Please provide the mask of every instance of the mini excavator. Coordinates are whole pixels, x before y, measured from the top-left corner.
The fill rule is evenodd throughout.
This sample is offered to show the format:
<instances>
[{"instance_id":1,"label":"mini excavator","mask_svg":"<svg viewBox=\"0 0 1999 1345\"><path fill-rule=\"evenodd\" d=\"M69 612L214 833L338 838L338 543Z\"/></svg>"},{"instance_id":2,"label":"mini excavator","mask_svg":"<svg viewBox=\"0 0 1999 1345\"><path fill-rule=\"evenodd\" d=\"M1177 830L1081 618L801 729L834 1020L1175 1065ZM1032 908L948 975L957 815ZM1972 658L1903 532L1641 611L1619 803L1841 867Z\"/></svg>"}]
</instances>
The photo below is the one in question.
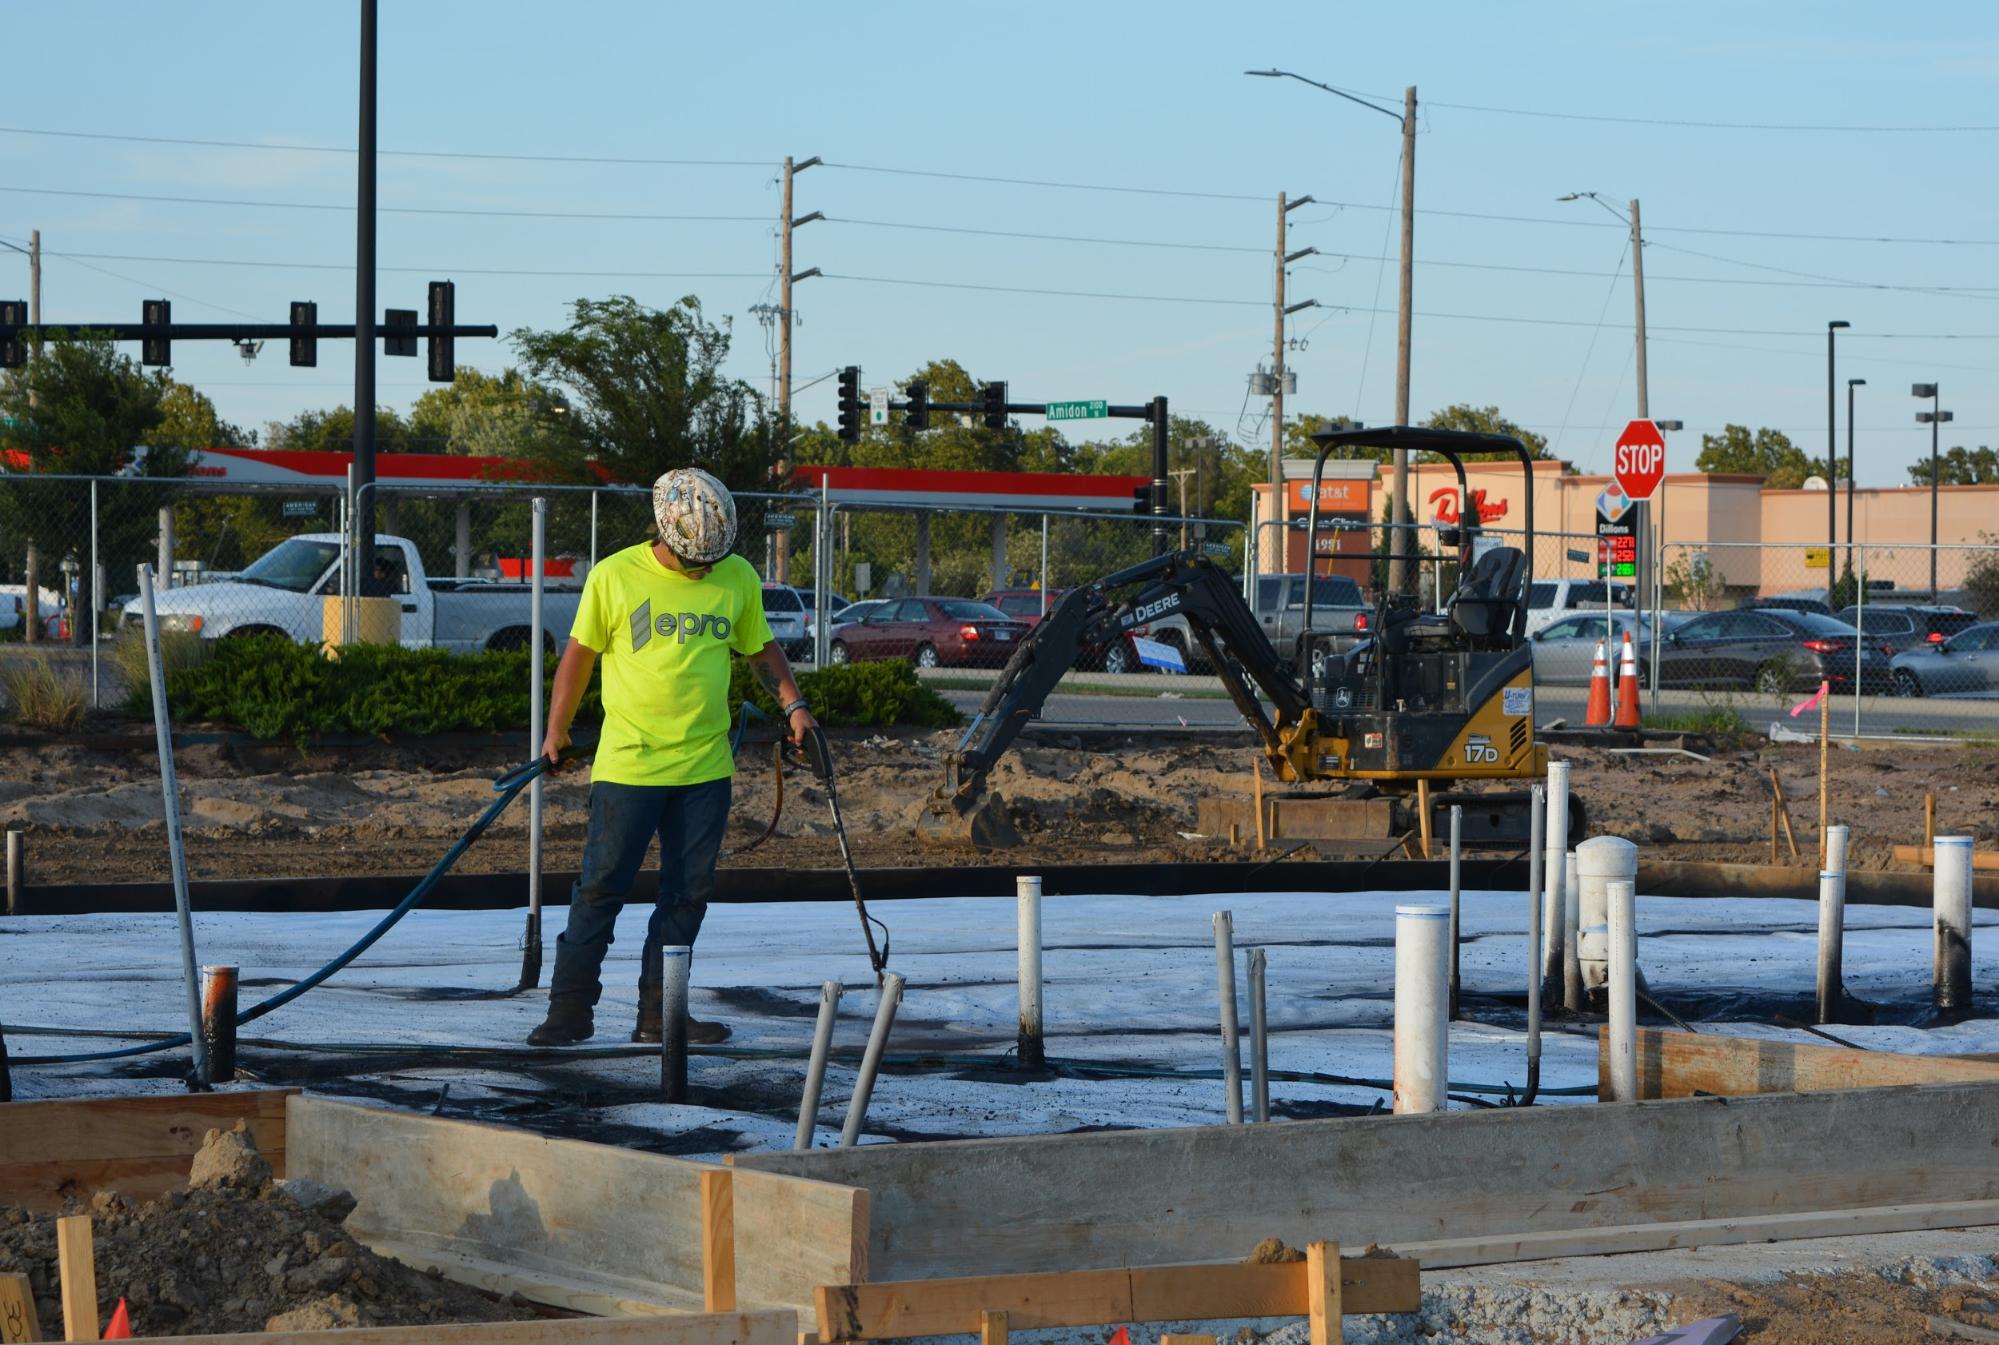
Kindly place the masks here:
<instances>
[{"instance_id":1,"label":"mini excavator","mask_svg":"<svg viewBox=\"0 0 1999 1345\"><path fill-rule=\"evenodd\" d=\"M1529 794L1489 787L1545 775L1548 750L1535 739L1532 649L1525 632L1534 532L1531 454L1508 436L1406 427L1319 432L1305 554L1317 556L1320 487L1328 458L1356 449L1403 448L1434 453L1455 467L1460 505L1458 527L1438 529L1439 553L1400 556L1418 566L1456 558L1459 583L1440 611L1428 611L1414 594L1382 593L1366 625L1367 637L1345 649L1354 630L1313 629L1311 582L1296 647L1281 654L1265 635L1233 577L1200 548L1160 555L1068 592L1016 649L959 744L945 759L945 779L918 822L925 839L984 848L1008 830L989 814L986 776L1082 653L1168 615L1181 614L1205 658L1254 732L1279 783L1296 787L1338 785L1338 791L1300 791L1282 797L1310 804L1313 838L1393 841L1418 832L1417 799L1427 798L1435 816L1460 803L1465 844L1527 844ZM1482 535L1464 460L1492 455L1516 458L1526 476L1524 533L1517 548ZM1572 833L1581 834L1580 800L1571 803ZM1390 529L1390 553L1412 543Z\"/></svg>"}]
</instances>

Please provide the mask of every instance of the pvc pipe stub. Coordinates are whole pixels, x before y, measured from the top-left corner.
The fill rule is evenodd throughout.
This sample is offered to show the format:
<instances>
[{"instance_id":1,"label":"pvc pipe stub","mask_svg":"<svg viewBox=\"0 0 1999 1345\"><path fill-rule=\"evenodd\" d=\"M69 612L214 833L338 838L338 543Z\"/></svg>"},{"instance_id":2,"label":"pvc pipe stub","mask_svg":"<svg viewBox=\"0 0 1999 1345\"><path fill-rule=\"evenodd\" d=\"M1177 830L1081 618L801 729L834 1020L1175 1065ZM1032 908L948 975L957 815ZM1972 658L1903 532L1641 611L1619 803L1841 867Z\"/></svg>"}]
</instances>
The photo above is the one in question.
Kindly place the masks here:
<instances>
[{"instance_id":1,"label":"pvc pipe stub","mask_svg":"<svg viewBox=\"0 0 1999 1345\"><path fill-rule=\"evenodd\" d=\"M1448 907L1425 905L1398 905L1395 909L1398 918L1447 920L1449 915Z\"/></svg>"}]
</instances>

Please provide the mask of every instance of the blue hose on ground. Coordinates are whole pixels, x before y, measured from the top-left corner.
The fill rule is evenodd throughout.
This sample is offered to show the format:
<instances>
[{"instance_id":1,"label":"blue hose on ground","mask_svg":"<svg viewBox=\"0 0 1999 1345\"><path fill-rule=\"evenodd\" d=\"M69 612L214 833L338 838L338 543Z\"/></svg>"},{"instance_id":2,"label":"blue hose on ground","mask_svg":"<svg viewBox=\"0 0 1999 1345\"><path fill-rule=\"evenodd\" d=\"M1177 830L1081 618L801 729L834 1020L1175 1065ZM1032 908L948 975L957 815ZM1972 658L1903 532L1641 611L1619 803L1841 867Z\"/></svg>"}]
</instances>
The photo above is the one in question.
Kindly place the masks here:
<instances>
[{"instance_id":1,"label":"blue hose on ground","mask_svg":"<svg viewBox=\"0 0 1999 1345\"><path fill-rule=\"evenodd\" d=\"M492 783L498 797L395 908L351 946L312 974L237 1015L239 1027L284 1006L338 973L377 942L407 914L421 904L453 866L532 781L550 768L545 758L537 757L506 772ZM183 1032L138 1046L82 1055L16 1058L13 1065L73 1064L131 1058L190 1046L190 1035Z\"/></svg>"}]
</instances>

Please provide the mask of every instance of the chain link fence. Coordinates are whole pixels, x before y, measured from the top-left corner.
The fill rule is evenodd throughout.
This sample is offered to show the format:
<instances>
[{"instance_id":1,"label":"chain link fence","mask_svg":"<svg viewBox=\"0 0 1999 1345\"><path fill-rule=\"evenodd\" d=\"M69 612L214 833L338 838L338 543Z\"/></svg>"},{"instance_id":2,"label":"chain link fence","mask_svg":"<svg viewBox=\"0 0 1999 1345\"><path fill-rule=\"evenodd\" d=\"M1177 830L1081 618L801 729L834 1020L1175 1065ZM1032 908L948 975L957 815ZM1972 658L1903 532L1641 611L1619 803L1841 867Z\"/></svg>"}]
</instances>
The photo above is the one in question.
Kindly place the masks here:
<instances>
[{"instance_id":1,"label":"chain link fence","mask_svg":"<svg viewBox=\"0 0 1999 1345\"><path fill-rule=\"evenodd\" d=\"M377 486L377 531L398 541L376 557L348 555L349 498L336 486L233 490L151 479L0 475L0 660L39 656L87 685L95 706L123 697L140 564L156 565L163 626L209 639L262 630L311 644L361 633L329 622L329 596L393 596L392 633L377 623L368 636L461 651L528 644L534 498L546 499L545 642L559 650L583 578L599 559L652 536L648 489L484 484L453 489ZM1530 604L1542 717L1580 722L1596 640L1632 634L1655 723L1734 718L1758 730L1825 681L1834 697L1834 731L1867 736L1999 736L1999 549L1981 546L1670 543L1659 550L1650 600L1599 578L1594 534L1536 533ZM772 630L798 663L906 660L962 709L975 709L1012 647L1064 593L1151 557L1158 520L1136 514L842 504L803 494L738 494L739 550L764 575ZM1175 649L1187 673L1148 666L1128 636L1091 648L1041 712L1050 723L1231 727L1240 720L1182 631L1169 621L1139 634ZM1165 519L1168 547L1203 545L1230 573L1281 651L1302 619L1303 523L1260 525L1255 534L1230 519ZM1387 577L1383 524L1323 518L1313 611L1372 605ZM1414 578L1426 606L1442 607L1457 585L1455 551L1429 523L1410 528ZM1487 529L1491 544L1521 545L1519 532Z\"/></svg>"}]
</instances>

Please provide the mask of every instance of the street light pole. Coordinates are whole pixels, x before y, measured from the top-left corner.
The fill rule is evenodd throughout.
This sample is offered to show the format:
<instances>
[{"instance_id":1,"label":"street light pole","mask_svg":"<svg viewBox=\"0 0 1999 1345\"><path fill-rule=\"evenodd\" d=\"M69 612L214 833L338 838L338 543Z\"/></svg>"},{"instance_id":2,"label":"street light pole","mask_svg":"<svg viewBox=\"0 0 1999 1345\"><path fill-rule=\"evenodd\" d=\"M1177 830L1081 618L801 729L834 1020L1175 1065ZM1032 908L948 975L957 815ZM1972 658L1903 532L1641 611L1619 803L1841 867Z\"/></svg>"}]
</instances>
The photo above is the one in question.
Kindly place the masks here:
<instances>
[{"instance_id":1,"label":"street light pole","mask_svg":"<svg viewBox=\"0 0 1999 1345\"><path fill-rule=\"evenodd\" d=\"M357 586L373 592L372 581L377 491L371 489L376 478L376 258L377 0L361 0L358 132L355 357L353 415L354 495L351 524L354 533L355 573L363 578Z\"/></svg>"},{"instance_id":2,"label":"street light pole","mask_svg":"<svg viewBox=\"0 0 1999 1345\"><path fill-rule=\"evenodd\" d=\"M1415 85L1406 88L1401 112L1294 72L1274 69L1244 71L1247 76L1291 78L1395 119L1400 125L1402 142L1401 205L1401 247L1397 345L1396 424L1408 425L1410 418L1410 382L1413 300L1414 174L1417 92ZM1404 556L1413 552L1412 512L1409 500L1408 449L1399 446L1393 449L1389 581L1389 592L1406 592L1411 574Z\"/></svg>"},{"instance_id":3,"label":"street light pole","mask_svg":"<svg viewBox=\"0 0 1999 1345\"><path fill-rule=\"evenodd\" d=\"M1826 470L1828 497L1828 542L1826 559L1827 573L1827 603L1831 605L1834 583L1833 562L1837 538L1836 429L1835 346L1836 330L1849 327L1851 323L1841 320L1828 321L1827 373L1828 427Z\"/></svg>"},{"instance_id":4,"label":"street light pole","mask_svg":"<svg viewBox=\"0 0 1999 1345\"><path fill-rule=\"evenodd\" d=\"M1932 402L1932 410L1916 413L1917 423L1928 423L1932 427L1930 526L1930 583L1931 601L1935 602L1938 591L1939 499L1940 467L1938 449L1938 424L1952 421L1953 413L1940 409L1940 385L1936 383L1912 384L1912 394L1919 398L1929 398Z\"/></svg>"},{"instance_id":5,"label":"street light pole","mask_svg":"<svg viewBox=\"0 0 1999 1345\"><path fill-rule=\"evenodd\" d=\"M1854 526L1855 459L1854 450L1854 403L1855 389L1866 384L1866 380L1862 378L1851 378L1847 380L1848 392L1848 450L1847 454L1848 482L1846 494L1846 532L1848 543L1847 572L1855 575L1857 584L1859 572L1856 568L1856 540Z\"/></svg>"}]
</instances>

